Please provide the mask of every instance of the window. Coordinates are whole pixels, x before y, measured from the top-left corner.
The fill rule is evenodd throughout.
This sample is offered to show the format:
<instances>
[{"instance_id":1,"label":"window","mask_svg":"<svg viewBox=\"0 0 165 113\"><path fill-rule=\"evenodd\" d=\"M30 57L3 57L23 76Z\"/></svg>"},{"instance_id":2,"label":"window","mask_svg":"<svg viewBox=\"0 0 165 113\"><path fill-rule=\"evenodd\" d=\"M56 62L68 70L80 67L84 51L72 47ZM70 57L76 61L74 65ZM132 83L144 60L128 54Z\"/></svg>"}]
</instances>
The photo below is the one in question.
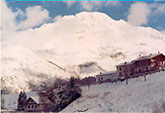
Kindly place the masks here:
<instances>
[{"instance_id":1,"label":"window","mask_svg":"<svg viewBox=\"0 0 165 113\"><path fill-rule=\"evenodd\" d=\"M165 64L165 61L162 61L162 64Z\"/></svg>"},{"instance_id":2,"label":"window","mask_svg":"<svg viewBox=\"0 0 165 113\"><path fill-rule=\"evenodd\" d=\"M103 78L100 79L103 80Z\"/></svg>"},{"instance_id":3,"label":"window","mask_svg":"<svg viewBox=\"0 0 165 113\"><path fill-rule=\"evenodd\" d=\"M33 104L32 107L33 109Z\"/></svg>"},{"instance_id":4,"label":"window","mask_svg":"<svg viewBox=\"0 0 165 113\"><path fill-rule=\"evenodd\" d=\"M120 66L119 70L121 71L122 69Z\"/></svg>"},{"instance_id":5,"label":"window","mask_svg":"<svg viewBox=\"0 0 165 113\"><path fill-rule=\"evenodd\" d=\"M28 105L28 108L30 108L30 105Z\"/></svg>"}]
</instances>

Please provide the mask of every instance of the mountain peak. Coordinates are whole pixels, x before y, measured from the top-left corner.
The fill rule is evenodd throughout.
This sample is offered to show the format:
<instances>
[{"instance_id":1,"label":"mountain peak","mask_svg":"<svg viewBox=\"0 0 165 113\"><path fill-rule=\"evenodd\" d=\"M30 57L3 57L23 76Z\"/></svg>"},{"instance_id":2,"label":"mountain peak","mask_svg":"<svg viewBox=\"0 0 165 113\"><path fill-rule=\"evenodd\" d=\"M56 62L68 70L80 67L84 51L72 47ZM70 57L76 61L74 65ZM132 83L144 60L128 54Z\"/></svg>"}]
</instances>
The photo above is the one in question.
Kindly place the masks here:
<instances>
[{"instance_id":1,"label":"mountain peak","mask_svg":"<svg viewBox=\"0 0 165 113\"><path fill-rule=\"evenodd\" d=\"M108 22L115 22L115 20L114 20L110 17L107 15L103 13L97 12L81 12L75 15L71 15L65 16L62 18L65 20L73 20L71 21L75 20L80 21L80 22L88 24L89 22L89 24L94 22L98 22L101 23L105 21Z\"/></svg>"},{"instance_id":2,"label":"mountain peak","mask_svg":"<svg viewBox=\"0 0 165 113\"><path fill-rule=\"evenodd\" d=\"M81 12L77 14L76 13L76 17L79 17L77 18L82 17L89 19L98 18L102 19L106 19L110 21L110 20L113 21L115 21L113 19L104 13L96 12Z\"/></svg>"}]
</instances>

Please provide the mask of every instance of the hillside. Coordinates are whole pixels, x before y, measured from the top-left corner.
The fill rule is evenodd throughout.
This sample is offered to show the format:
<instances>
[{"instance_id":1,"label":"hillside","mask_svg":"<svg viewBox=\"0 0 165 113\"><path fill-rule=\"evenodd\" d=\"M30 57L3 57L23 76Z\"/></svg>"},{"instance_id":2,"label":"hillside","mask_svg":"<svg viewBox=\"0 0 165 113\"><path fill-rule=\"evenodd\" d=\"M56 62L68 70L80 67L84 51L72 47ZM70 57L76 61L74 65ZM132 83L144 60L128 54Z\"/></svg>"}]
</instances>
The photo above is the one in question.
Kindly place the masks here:
<instances>
[{"instance_id":1,"label":"hillside","mask_svg":"<svg viewBox=\"0 0 165 113\"><path fill-rule=\"evenodd\" d=\"M67 72L54 65L53 65L45 60L46 59L41 58L34 53L30 50L22 46L17 44L12 44L14 45L3 45L2 56L1 55L2 62L1 75L2 73L1 79L2 85L2 89L6 88L12 92L18 92L21 90L29 91L35 86L39 86L45 83L46 84L51 85L49 84L53 83L57 76L58 77L63 78L67 78L75 74Z\"/></svg>"},{"instance_id":2,"label":"hillside","mask_svg":"<svg viewBox=\"0 0 165 113\"><path fill-rule=\"evenodd\" d=\"M8 37L5 41L2 41L2 51L1 56L2 66L1 70L2 74L3 86L9 88L14 92L18 92L18 91L23 89L27 91L29 90L28 82L34 83L39 85L43 82L49 82L53 81L57 77L67 78L72 75L77 76L77 75L82 78L88 76L93 76L97 74L101 71L110 71L115 69L115 65L123 62L131 60L135 58L140 54L144 55L147 54L160 52L165 53L165 35L154 29L146 27L134 26L122 20L114 20L105 14L96 12L82 12L75 15L71 15L65 16L58 20L53 23L49 23L45 24L38 28L19 31L12 35L12 37Z\"/></svg>"},{"instance_id":3,"label":"hillside","mask_svg":"<svg viewBox=\"0 0 165 113\"><path fill-rule=\"evenodd\" d=\"M142 77L131 79L129 81L127 86L125 82L109 83L93 85L88 88L89 87L83 87L82 90L83 92L82 97L75 101L62 111L64 113L68 111L71 112L92 112L96 113L105 112L131 112L129 113L136 112L152 112L156 113L156 111L160 113L162 112L163 113L163 110L165 110L165 106L163 108L163 105L165 105L165 82L165 72L157 72L159 73L152 74L147 76L147 81L144 81L144 78Z\"/></svg>"}]
</instances>

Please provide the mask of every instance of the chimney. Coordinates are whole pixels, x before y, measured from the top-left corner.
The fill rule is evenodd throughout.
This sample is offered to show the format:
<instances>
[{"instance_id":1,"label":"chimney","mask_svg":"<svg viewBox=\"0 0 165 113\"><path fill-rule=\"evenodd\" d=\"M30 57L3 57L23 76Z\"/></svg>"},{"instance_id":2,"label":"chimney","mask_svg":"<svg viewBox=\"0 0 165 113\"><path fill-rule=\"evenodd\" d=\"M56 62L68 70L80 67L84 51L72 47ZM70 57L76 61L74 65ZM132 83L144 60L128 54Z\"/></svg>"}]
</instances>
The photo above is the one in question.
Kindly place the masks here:
<instances>
[{"instance_id":1,"label":"chimney","mask_svg":"<svg viewBox=\"0 0 165 113\"><path fill-rule=\"evenodd\" d=\"M160 54L159 50L158 53L159 54Z\"/></svg>"}]
</instances>

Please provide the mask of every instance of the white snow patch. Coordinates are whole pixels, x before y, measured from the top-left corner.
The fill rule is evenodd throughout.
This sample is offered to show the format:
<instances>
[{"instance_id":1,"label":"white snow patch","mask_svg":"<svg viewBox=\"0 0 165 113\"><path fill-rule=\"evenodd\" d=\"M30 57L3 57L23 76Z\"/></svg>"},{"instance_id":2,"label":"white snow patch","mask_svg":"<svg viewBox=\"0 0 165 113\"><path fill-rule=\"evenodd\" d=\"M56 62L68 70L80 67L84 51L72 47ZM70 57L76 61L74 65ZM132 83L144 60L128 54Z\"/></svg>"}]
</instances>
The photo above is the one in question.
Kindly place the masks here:
<instances>
[{"instance_id":1,"label":"white snow patch","mask_svg":"<svg viewBox=\"0 0 165 113\"><path fill-rule=\"evenodd\" d=\"M147 76L147 81L144 81L144 77L130 79L127 86L125 82L109 83L100 84L95 85L91 85L90 88L86 87L82 87L83 94L82 92L82 97L72 103L61 112L68 112L66 111L72 112L76 112L86 110L86 112L97 112L95 113L105 112L151 112L153 111L155 106L156 106L160 107L165 100L165 72L157 72L159 73L152 74Z\"/></svg>"}]
</instances>

